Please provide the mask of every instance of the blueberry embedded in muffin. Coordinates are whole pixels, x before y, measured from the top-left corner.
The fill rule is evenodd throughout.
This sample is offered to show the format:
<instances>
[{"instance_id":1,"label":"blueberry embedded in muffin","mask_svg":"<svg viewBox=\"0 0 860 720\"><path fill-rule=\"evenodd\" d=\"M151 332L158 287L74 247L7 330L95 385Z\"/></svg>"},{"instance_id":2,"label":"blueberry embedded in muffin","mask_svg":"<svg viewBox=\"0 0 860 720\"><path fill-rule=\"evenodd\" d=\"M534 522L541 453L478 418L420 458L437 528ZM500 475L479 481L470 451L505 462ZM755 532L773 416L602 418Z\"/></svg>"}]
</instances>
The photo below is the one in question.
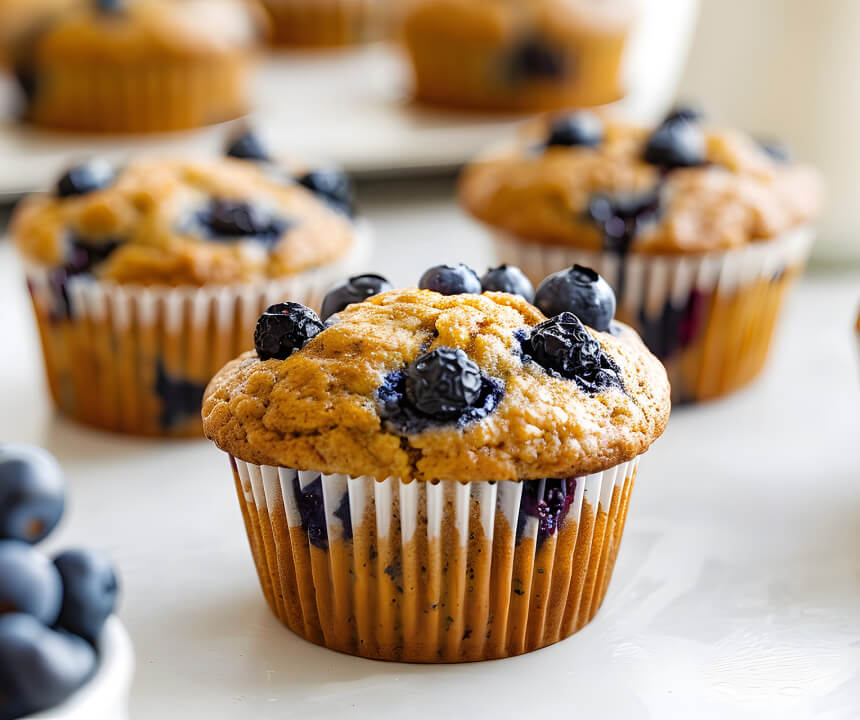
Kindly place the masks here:
<instances>
[{"instance_id":1,"label":"blueberry embedded in muffin","mask_svg":"<svg viewBox=\"0 0 860 720\"><path fill-rule=\"evenodd\" d=\"M615 293L603 277L590 268L576 265L548 276L541 284L535 295L534 304L549 318L565 312L572 312L585 324L601 332L607 332L615 315L616 307Z\"/></svg>"},{"instance_id":2,"label":"blueberry embedded in muffin","mask_svg":"<svg viewBox=\"0 0 860 720\"><path fill-rule=\"evenodd\" d=\"M377 294L393 289L391 283L384 277L374 274L364 274L349 278L349 280L331 289L324 298L322 305L321 319L325 321L351 304L363 301Z\"/></svg>"}]
</instances>

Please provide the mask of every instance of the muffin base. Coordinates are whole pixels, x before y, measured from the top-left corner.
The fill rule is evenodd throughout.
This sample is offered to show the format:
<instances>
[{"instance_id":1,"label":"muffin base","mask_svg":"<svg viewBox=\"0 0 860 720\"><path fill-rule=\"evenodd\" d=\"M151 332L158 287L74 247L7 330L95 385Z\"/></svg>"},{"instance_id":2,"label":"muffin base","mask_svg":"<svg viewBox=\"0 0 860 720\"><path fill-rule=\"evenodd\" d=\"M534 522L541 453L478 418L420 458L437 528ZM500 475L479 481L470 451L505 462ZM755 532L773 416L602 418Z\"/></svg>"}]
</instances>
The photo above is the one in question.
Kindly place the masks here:
<instances>
[{"instance_id":1,"label":"muffin base","mask_svg":"<svg viewBox=\"0 0 860 720\"><path fill-rule=\"evenodd\" d=\"M285 47L332 47L361 44L388 38L392 33L392 17L397 0L329 0L325 2L318 0L262 0L271 18L273 29L271 39L273 45Z\"/></svg>"},{"instance_id":2,"label":"muffin base","mask_svg":"<svg viewBox=\"0 0 860 720\"><path fill-rule=\"evenodd\" d=\"M505 233L493 231L497 252L503 262L520 266L536 285L551 273L577 263L594 269L608 280L618 295L617 319L634 327L667 368L672 388L672 404L708 401L736 391L756 378L765 365L781 309L788 291L803 271L813 243L814 232L805 226L777 238L730 251L676 256L630 255L622 259L616 254L529 243Z\"/></svg>"},{"instance_id":3,"label":"muffin base","mask_svg":"<svg viewBox=\"0 0 860 720\"><path fill-rule=\"evenodd\" d=\"M41 339L48 385L59 412L81 423L106 430L138 435L188 437L202 436L201 405L206 384L224 364L253 347L253 332L260 314L270 305L288 299L319 309L326 290L359 268L369 250L368 229L359 226L355 245L343 260L260 285L181 288L119 285L81 276L67 281L64 298L48 269L32 266L27 269L27 280Z\"/></svg>"},{"instance_id":4,"label":"muffin base","mask_svg":"<svg viewBox=\"0 0 860 720\"><path fill-rule=\"evenodd\" d=\"M346 653L381 660L430 663L449 663L510 657L551 645L580 630L595 616L604 599L618 553L639 459L597 474L576 479L569 493L570 503L556 533L539 535L539 520L525 511L526 483L403 482L394 478L383 480L255 465L230 457L236 489L261 587L270 609L289 629L311 642ZM531 481L538 498L543 495L546 481Z\"/></svg>"}]
</instances>

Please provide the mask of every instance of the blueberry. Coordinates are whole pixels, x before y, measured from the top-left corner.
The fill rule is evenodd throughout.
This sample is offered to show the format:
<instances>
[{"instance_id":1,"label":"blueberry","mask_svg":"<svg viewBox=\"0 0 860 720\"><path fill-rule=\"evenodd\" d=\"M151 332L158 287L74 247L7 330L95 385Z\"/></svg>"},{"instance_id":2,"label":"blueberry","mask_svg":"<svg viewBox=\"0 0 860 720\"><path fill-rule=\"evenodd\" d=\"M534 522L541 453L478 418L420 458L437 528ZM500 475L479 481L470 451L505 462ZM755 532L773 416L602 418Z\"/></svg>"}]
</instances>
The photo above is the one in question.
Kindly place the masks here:
<instances>
[{"instance_id":1,"label":"blueberry","mask_svg":"<svg viewBox=\"0 0 860 720\"><path fill-rule=\"evenodd\" d=\"M325 329L324 324L313 310L297 303L283 302L269 307L258 320L254 336L256 350L261 360L273 358L283 360L290 356L293 351L301 349L311 339Z\"/></svg>"},{"instance_id":2,"label":"blueberry","mask_svg":"<svg viewBox=\"0 0 860 720\"><path fill-rule=\"evenodd\" d=\"M9 719L31 714L60 704L86 683L95 671L97 664L96 651L83 639L64 632L51 630L32 617L24 614L14 613L0 616L0 718Z\"/></svg>"},{"instance_id":3,"label":"blueberry","mask_svg":"<svg viewBox=\"0 0 860 720\"><path fill-rule=\"evenodd\" d=\"M616 310L616 300L614 292L605 279L593 270L579 265L555 273L547 277L539 286L535 295L535 305L549 318L568 311L574 314L585 324L601 332L607 332Z\"/></svg>"},{"instance_id":4,"label":"blueberry","mask_svg":"<svg viewBox=\"0 0 860 720\"><path fill-rule=\"evenodd\" d=\"M643 156L646 162L668 169L683 167L692 167L702 165L705 161L706 143L704 134L699 125L683 117L671 118L660 125L651 135L647 141Z\"/></svg>"},{"instance_id":5,"label":"blueberry","mask_svg":"<svg viewBox=\"0 0 860 720\"><path fill-rule=\"evenodd\" d=\"M682 105L676 107L668 113L663 122L668 123L678 120L682 120L688 122L693 123L701 121L704 116L704 114L700 108L692 105Z\"/></svg>"},{"instance_id":6,"label":"blueberry","mask_svg":"<svg viewBox=\"0 0 860 720\"><path fill-rule=\"evenodd\" d=\"M154 390L161 403L161 409L159 420L161 427L168 431L178 428L192 419L199 419L206 383L201 383L174 375L167 371L163 359L158 357L156 367L156 380Z\"/></svg>"},{"instance_id":7,"label":"blueberry","mask_svg":"<svg viewBox=\"0 0 860 720\"><path fill-rule=\"evenodd\" d=\"M288 220L280 217L252 203L228 200L221 198L212 198L206 208L197 213L197 221L208 229L213 239L230 241L242 238L251 238L270 247L278 242L291 224Z\"/></svg>"},{"instance_id":8,"label":"blueberry","mask_svg":"<svg viewBox=\"0 0 860 720\"><path fill-rule=\"evenodd\" d=\"M432 267L423 274L419 282L419 288L437 292L444 295L469 294L482 294L482 288L481 281L473 269L461 263L456 266L443 265Z\"/></svg>"},{"instance_id":9,"label":"blueberry","mask_svg":"<svg viewBox=\"0 0 860 720\"><path fill-rule=\"evenodd\" d=\"M21 612L31 615L46 625L52 625L59 615L62 597L62 587L60 575L50 561L43 555L28 544L15 540L1 540L0 545L0 613Z\"/></svg>"},{"instance_id":10,"label":"blueberry","mask_svg":"<svg viewBox=\"0 0 860 720\"><path fill-rule=\"evenodd\" d=\"M98 10L102 12L109 13L118 12L124 9L125 4L125 0L95 0L95 4Z\"/></svg>"},{"instance_id":11,"label":"blueberry","mask_svg":"<svg viewBox=\"0 0 860 720\"><path fill-rule=\"evenodd\" d=\"M482 381L480 370L476 364L468 358L463 350L446 347L440 347L418 358L406 370L406 393L409 400L414 407L424 414L439 420L451 420L459 416L466 408L475 406L481 397Z\"/></svg>"},{"instance_id":12,"label":"blueberry","mask_svg":"<svg viewBox=\"0 0 860 720\"><path fill-rule=\"evenodd\" d=\"M558 146L563 147L579 146L592 147L599 145L602 141L604 135L603 124L598 116L590 112L582 111L556 117L550 126L550 133L547 142L548 147Z\"/></svg>"},{"instance_id":13,"label":"blueberry","mask_svg":"<svg viewBox=\"0 0 860 720\"><path fill-rule=\"evenodd\" d=\"M382 276L371 274L366 274L352 277L346 282L335 287L326 294L322 306L322 320L325 320L344 309L350 304L362 302L373 296L392 289L391 283Z\"/></svg>"},{"instance_id":14,"label":"blueberry","mask_svg":"<svg viewBox=\"0 0 860 720\"><path fill-rule=\"evenodd\" d=\"M302 528L307 533L310 544L322 550L328 550L328 538L325 508L321 476L307 484L302 489L298 474L296 474L293 483L294 495L301 519Z\"/></svg>"},{"instance_id":15,"label":"blueberry","mask_svg":"<svg viewBox=\"0 0 860 720\"><path fill-rule=\"evenodd\" d=\"M54 559L54 564L62 578L63 588L62 604L57 627L84 638L94 644L98 641L107 618L115 611L118 591L118 583L114 569L108 558L102 554L91 550L67 550Z\"/></svg>"},{"instance_id":16,"label":"blueberry","mask_svg":"<svg viewBox=\"0 0 860 720\"><path fill-rule=\"evenodd\" d=\"M313 170L299 177L298 182L325 201L336 210L349 217L353 217L355 212L352 185L347 175L337 168Z\"/></svg>"},{"instance_id":17,"label":"blueberry","mask_svg":"<svg viewBox=\"0 0 860 720\"><path fill-rule=\"evenodd\" d=\"M481 279L482 291L488 291L503 292L520 296L530 303L534 301L534 289L530 281L518 266L502 265L498 267L489 269Z\"/></svg>"},{"instance_id":18,"label":"blueberry","mask_svg":"<svg viewBox=\"0 0 860 720\"><path fill-rule=\"evenodd\" d=\"M624 390L619 369L613 360L604 352L599 344L575 315L569 312L565 312L534 327L523 349L542 367L565 378L575 380L578 386L586 393L593 394L612 388Z\"/></svg>"},{"instance_id":19,"label":"blueberry","mask_svg":"<svg viewBox=\"0 0 860 720\"><path fill-rule=\"evenodd\" d=\"M246 130L231 139L227 147L226 152L227 156L239 159L264 162L270 162L270 158L258 136L252 130Z\"/></svg>"},{"instance_id":20,"label":"blueberry","mask_svg":"<svg viewBox=\"0 0 860 720\"><path fill-rule=\"evenodd\" d=\"M0 539L18 540L35 544L50 534L57 525L63 513L65 500L65 481L63 472L56 460L49 453L32 446L11 446L0 446Z\"/></svg>"},{"instance_id":21,"label":"blueberry","mask_svg":"<svg viewBox=\"0 0 860 720\"><path fill-rule=\"evenodd\" d=\"M20 59L13 66L12 71L16 82L26 103L30 104L34 101L39 87L39 77L31 59Z\"/></svg>"},{"instance_id":22,"label":"blueberry","mask_svg":"<svg viewBox=\"0 0 860 720\"><path fill-rule=\"evenodd\" d=\"M658 188L637 194L624 194L612 195L597 193L590 198L587 213L588 218L600 228L606 250L626 254L642 226L657 219L661 212L661 198Z\"/></svg>"},{"instance_id":23,"label":"blueberry","mask_svg":"<svg viewBox=\"0 0 860 720\"><path fill-rule=\"evenodd\" d=\"M59 180L55 191L59 197L69 197L87 194L96 191L101 190L112 184L115 178L115 173L110 164L102 160L95 160L69 169Z\"/></svg>"},{"instance_id":24,"label":"blueberry","mask_svg":"<svg viewBox=\"0 0 860 720\"><path fill-rule=\"evenodd\" d=\"M530 37L521 41L513 50L511 62L511 67L514 81L519 81L531 79L557 79L564 76L566 72L566 54L563 49L551 46L547 40L539 37Z\"/></svg>"},{"instance_id":25,"label":"blueberry","mask_svg":"<svg viewBox=\"0 0 860 720\"><path fill-rule=\"evenodd\" d=\"M787 164L791 162L791 152L788 145L777 140L768 139L768 140L758 140L759 147L777 164Z\"/></svg>"}]
</instances>

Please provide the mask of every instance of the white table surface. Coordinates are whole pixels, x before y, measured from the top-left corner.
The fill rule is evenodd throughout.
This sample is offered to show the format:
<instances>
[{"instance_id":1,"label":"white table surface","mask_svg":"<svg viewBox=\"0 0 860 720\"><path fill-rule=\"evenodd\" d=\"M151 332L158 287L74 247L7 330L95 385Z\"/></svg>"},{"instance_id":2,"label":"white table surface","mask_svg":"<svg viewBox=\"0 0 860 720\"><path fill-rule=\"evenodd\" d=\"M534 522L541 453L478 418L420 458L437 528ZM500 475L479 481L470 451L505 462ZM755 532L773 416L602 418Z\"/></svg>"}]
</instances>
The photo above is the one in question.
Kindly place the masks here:
<instances>
[{"instance_id":1,"label":"white table surface","mask_svg":"<svg viewBox=\"0 0 860 720\"><path fill-rule=\"evenodd\" d=\"M177 719L360 718L611 718L856 719L860 714L860 395L852 325L860 294L860 274L807 277L791 300L769 371L756 385L729 400L675 412L667 432L643 462L619 562L604 609L586 630L559 645L517 659L458 666L414 666L379 663L336 654L301 641L279 625L265 605L254 573L226 459L205 441L163 442L136 440L87 430L55 418L46 396L33 321L10 247L0 246L0 398L0 440L39 443L55 453L68 471L71 493L67 517L50 546L84 544L108 549L121 569L123 590L121 614L136 645L137 671L132 698L133 720ZM445 200L450 188L438 184L371 187L366 210L379 232L375 268L399 284L414 282L425 267L441 261L467 261L482 270L490 259L488 244Z\"/></svg>"}]
</instances>

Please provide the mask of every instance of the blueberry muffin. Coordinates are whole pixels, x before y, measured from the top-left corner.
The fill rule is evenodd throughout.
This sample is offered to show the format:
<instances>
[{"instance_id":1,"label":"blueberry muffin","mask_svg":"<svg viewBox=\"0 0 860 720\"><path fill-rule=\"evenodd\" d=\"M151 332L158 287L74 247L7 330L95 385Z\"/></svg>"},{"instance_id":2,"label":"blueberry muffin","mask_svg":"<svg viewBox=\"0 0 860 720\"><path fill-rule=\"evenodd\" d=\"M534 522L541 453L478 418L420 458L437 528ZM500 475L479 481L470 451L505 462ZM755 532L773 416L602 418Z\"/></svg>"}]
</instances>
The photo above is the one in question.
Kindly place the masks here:
<instances>
[{"instance_id":1,"label":"blueberry muffin","mask_svg":"<svg viewBox=\"0 0 860 720\"><path fill-rule=\"evenodd\" d=\"M822 196L819 178L812 169L792 163L772 146L763 146L738 131L707 129L696 111L679 108L654 129L603 118L584 111L553 116L528 126L516 139L484 155L465 170L460 183L460 199L467 211L491 230L503 261L519 264L534 281L574 263L595 267L613 286L619 298L619 317L636 328L654 353L668 366L675 402L704 400L725 394L752 380L764 366L782 299L804 267L812 242L811 224L818 214Z\"/></svg>"},{"instance_id":2,"label":"blueberry muffin","mask_svg":"<svg viewBox=\"0 0 860 720\"><path fill-rule=\"evenodd\" d=\"M462 108L507 111L533 111L597 105L614 101L623 96L621 61L635 15L635 4L629 0L537 0L527 3L505 0L417 0L410 5L403 22L405 44L414 69L415 93L420 101Z\"/></svg>"},{"instance_id":3,"label":"blueberry muffin","mask_svg":"<svg viewBox=\"0 0 860 720\"><path fill-rule=\"evenodd\" d=\"M389 38L393 33L395 15L401 0L286 0L261 0L271 19L272 27L271 40L274 45L284 47L329 47L355 45Z\"/></svg>"},{"instance_id":4,"label":"blueberry muffin","mask_svg":"<svg viewBox=\"0 0 860 720\"><path fill-rule=\"evenodd\" d=\"M14 52L18 45L19 39L25 36L41 23L48 21L55 15L73 6L78 0L0 0L0 68L7 66L11 68L14 64Z\"/></svg>"},{"instance_id":5,"label":"blueberry muffin","mask_svg":"<svg viewBox=\"0 0 860 720\"><path fill-rule=\"evenodd\" d=\"M103 162L93 162L68 170L51 192L26 199L14 213L10 229L26 262L28 281L43 342L48 379L56 403L62 412L87 424L134 433L192 435L200 433L199 410L205 384L225 361L251 346L248 335L261 311L275 298L290 297L316 306L329 285L344 276L363 242L344 206L310 190L281 171L244 160L231 159L204 161L136 161L117 171Z\"/></svg>"},{"instance_id":6,"label":"blueberry muffin","mask_svg":"<svg viewBox=\"0 0 860 720\"><path fill-rule=\"evenodd\" d=\"M181 130L230 120L246 113L249 73L256 46L267 22L261 8L246 0L78 0L70 8L18 35L13 49L15 69L25 107L24 117L37 125L64 130L107 133L143 133Z\"/></svg>"},{"instance_id":7,"label":"blueberry muffin","mask_svg":"<svg viewBox=\"0 0 860 720\"><path fill-rule=\"evenodd\" d=\"M431 268L416 288L395 290L378 275L357 276L330 291L325 300L323 318L295 302L274 304L258 319L254 350L227 364L208 385L203 406L204 434L229 455L242 512L263 592L273 612L292 630L311 641L336 650L377 659L419 662L457 662L513 656L557 642L586 625L602 604L617 556L639 458L665 429L670 407L667 374L632 331L611 320L615 300L605 282L583 267L590 280L567 295L567 310L549 319L526 299L534 293L523 273L509 266L492 269L482 279L463 265ZM583 317L604 329L586 327Z\"/></svg>"}]
</instances>

